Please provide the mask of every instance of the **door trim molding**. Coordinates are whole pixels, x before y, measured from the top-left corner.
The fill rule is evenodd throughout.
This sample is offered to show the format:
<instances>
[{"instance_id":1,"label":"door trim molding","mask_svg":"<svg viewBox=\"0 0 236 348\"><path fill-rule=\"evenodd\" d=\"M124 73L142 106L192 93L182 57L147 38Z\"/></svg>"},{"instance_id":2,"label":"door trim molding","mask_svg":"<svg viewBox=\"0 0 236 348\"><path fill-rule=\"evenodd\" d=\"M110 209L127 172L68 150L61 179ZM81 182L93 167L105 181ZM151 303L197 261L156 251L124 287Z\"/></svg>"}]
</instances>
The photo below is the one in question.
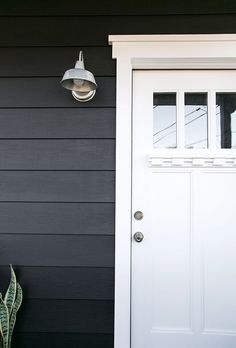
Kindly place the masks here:
<instances>
[{"instance_id":1,"label":"door trim molding","mask_svg":"<svg viewBox=\"0 0 236 348\"><path fill-rule=\"evenodd\" d=\"M130 348L131 312L131 226L132 219L131 200L132 140L132 72L136 69L236 69L236 34L231 34L217 35L113 35L109 36L109 44L112 45L113 58L117 60L116 105L116 191L115 238L115 325L114 329L115 333L115 348Z\"/></svg>"}]
</instances>

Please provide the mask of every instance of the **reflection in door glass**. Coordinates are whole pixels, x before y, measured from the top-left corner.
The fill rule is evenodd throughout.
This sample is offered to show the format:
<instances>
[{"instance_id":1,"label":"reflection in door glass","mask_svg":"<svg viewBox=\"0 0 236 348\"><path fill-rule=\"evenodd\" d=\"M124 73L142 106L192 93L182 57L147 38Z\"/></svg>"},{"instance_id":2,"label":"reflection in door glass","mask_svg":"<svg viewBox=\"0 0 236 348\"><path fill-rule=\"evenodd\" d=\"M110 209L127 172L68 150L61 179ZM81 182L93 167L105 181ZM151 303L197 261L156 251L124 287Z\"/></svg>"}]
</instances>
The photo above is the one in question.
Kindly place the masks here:
<instances>
[{"instance_id":1,"label":"reflection in door glass","mask_svg":"<svg viewBox=\"0 0 236 348\"><path fill-rule=\"evenodd\" d=\"M236 148L236 93L216 93L216 132L217 132L216 136L216 140L217 148Z\"/></svg>"},{"instance_id":2,"label":"reflection in door glass","mask_svg":"<svg viewBox=\"0 0 236 348\"><path fill-rule=\"evenodd\" d=\"M154 127L153 132L153 140L154 148L176 148L176 93L154 93L153 108L153 121Z\"/></svg>"},{"instance_id":3,"label":"reflection in door glass","mask_svg":"<svg viewBox=\"0 0 236 348\"><path fill-rule=\"evenodd\" d=\"M208 148L208 120L207 97L207 93L185 93L185 147L189 149L202 148Z\"/></svg>"}]
</instances>

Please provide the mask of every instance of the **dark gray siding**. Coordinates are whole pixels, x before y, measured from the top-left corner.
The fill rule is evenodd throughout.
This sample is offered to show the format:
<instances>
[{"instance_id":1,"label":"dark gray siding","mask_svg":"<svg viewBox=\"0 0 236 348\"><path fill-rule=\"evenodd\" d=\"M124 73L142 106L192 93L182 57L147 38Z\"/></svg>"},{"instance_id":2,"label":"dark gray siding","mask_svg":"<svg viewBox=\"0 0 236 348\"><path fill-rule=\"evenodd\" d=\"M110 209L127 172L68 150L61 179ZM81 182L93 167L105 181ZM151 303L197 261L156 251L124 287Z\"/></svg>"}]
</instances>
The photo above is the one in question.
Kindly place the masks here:
<instances>
[{"instance_id":1,"label":"dark gray siding","mask_svg":"<svg viewBox=\"0 0 236 348\"><path fill-rule=\"evenodd\" d=\"M107 0L93 1L90 2L74 0L67 2L64 0L52 0L49 2L41 2L35 6L35 1L27 0L21 3L17 0L13 0L10 2L2 2L0 6L1 13L4 15L17 16L53 16L70 16L87 15L91 16L102 15L151 15L192 14L213 14L236 13L236 4L234 0L224 0L218 1L212 0L196 1L194 0L184 1L180 3L179 0L161 0L155 1L151 0L147 1L128 0L120 0L115 2L111 2Z\"/></svg>"},{"instance_id":2,"label":"dark gray siding","mask_svg":"<svg viewBox=\"0 0 236 348\"><path fill-rule=\"evenodd\" d=\"M184 1L180 3L179 0L161 0L155 1L151 0L147 1L128 0L120 0L115 2L111 2L107 0L94 1L88 2L84 1L72 0L65 2L65 0L52 0L49 2L40 2L36 7L34 1L28 0L21 2L17 0L13 0L10 2L2 2L0 6L0 10L3 15L9 16L52 16L70 16L87 15L91 16L102 15L151 15L192 14L213 14L236 13L236 4L234 0L224 0L218 1L212 0L196 1L194 0Z\"/></svg>"},{"instance_id":3,"label":"dark gray siding","mask_svg":"<svg viewBox=\"0 0 236 348\"><path fill-rule=\"evenodd\" d=\"M13 263L24 290L25 298L17 323L14 341L15 348L62 348L66 347L113 348L114 247L115 94L115 63L111 57L111 47L107 45L108 34L215 33L236 33L236 1L185 1L180 4L178 0L149 2L125 1L109 2L105 0L95 2L56 0L46 2L20 1L0 2L0 275L2 290L6 288L9 278L8 264ZM68 91L61 88L59 81L65 70L72 67L78 55L79 49L83 49L87 68L95 73L99 88L95 98L87 104L80 104L73 99Z\"/></svg>"}]
</instances>

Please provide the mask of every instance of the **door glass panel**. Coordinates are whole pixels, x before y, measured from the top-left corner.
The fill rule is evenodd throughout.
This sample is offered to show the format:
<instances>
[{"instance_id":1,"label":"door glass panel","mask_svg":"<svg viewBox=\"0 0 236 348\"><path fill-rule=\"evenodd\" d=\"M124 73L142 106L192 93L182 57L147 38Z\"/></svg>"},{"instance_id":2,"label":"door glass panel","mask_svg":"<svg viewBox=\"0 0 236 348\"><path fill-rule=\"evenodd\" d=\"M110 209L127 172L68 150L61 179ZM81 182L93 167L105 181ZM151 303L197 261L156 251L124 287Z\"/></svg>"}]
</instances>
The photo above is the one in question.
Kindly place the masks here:
<instances>
[{"instance_id":1,"label":"door glass panel","mask_svg":"<svg viewBox=\"0 0 236 348\"><path fill-rule=\"evenodd\" d=\"M207 97L207 93L185 93L185 147L189 149L193 149L206 148L208 147L208 118Z\"/></svg>"},{"instance_id":2,"label":"door glass panel","mask_svg":"<svg viewBox=\"0 0 236 348\"><path fill-rule=\"evenodd\" d=\"M176 93L154 93L153 106L153 122L154 126L153 133L153 142L154 148L176 148Z\"/></svg>"},{"instance_id":3,"label":"door glass panel","mask_svg":"<svg viewBox=\"0 0 236 348\"><path fill-rule=\"evenodd\" d=\"M216 136L216 140L217 148L236 148L236 93L216 93L216 132L217 132Z\"/></svg>"}]
</instances>

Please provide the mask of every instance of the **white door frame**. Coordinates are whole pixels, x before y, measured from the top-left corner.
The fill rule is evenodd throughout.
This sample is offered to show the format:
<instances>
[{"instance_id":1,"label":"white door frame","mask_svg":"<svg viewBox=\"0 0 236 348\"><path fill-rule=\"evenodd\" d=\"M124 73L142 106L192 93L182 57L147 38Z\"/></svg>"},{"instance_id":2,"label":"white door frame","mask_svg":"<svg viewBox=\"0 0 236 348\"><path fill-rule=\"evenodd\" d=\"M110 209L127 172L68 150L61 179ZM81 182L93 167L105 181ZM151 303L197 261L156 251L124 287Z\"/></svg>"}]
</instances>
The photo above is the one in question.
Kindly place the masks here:
<instances>
[{"instance_id":1,"label":"white door frame","mask_svg":"<svg viewBox=\"0 0 236 348\"><path fill-rule=\"evenodd\" d=\"M109 42L112 46L113 52L113 56L117 61L117 66L116 117L116 203L115 226L115 335L115 348L130 348L131 290L131 221L132 217L131 202L132 185L131 187L132 160L132 71L138 69L236 69L236 34L221 34L219 35L113 35L109 36Z\"/></svg>"}]
</instances>

